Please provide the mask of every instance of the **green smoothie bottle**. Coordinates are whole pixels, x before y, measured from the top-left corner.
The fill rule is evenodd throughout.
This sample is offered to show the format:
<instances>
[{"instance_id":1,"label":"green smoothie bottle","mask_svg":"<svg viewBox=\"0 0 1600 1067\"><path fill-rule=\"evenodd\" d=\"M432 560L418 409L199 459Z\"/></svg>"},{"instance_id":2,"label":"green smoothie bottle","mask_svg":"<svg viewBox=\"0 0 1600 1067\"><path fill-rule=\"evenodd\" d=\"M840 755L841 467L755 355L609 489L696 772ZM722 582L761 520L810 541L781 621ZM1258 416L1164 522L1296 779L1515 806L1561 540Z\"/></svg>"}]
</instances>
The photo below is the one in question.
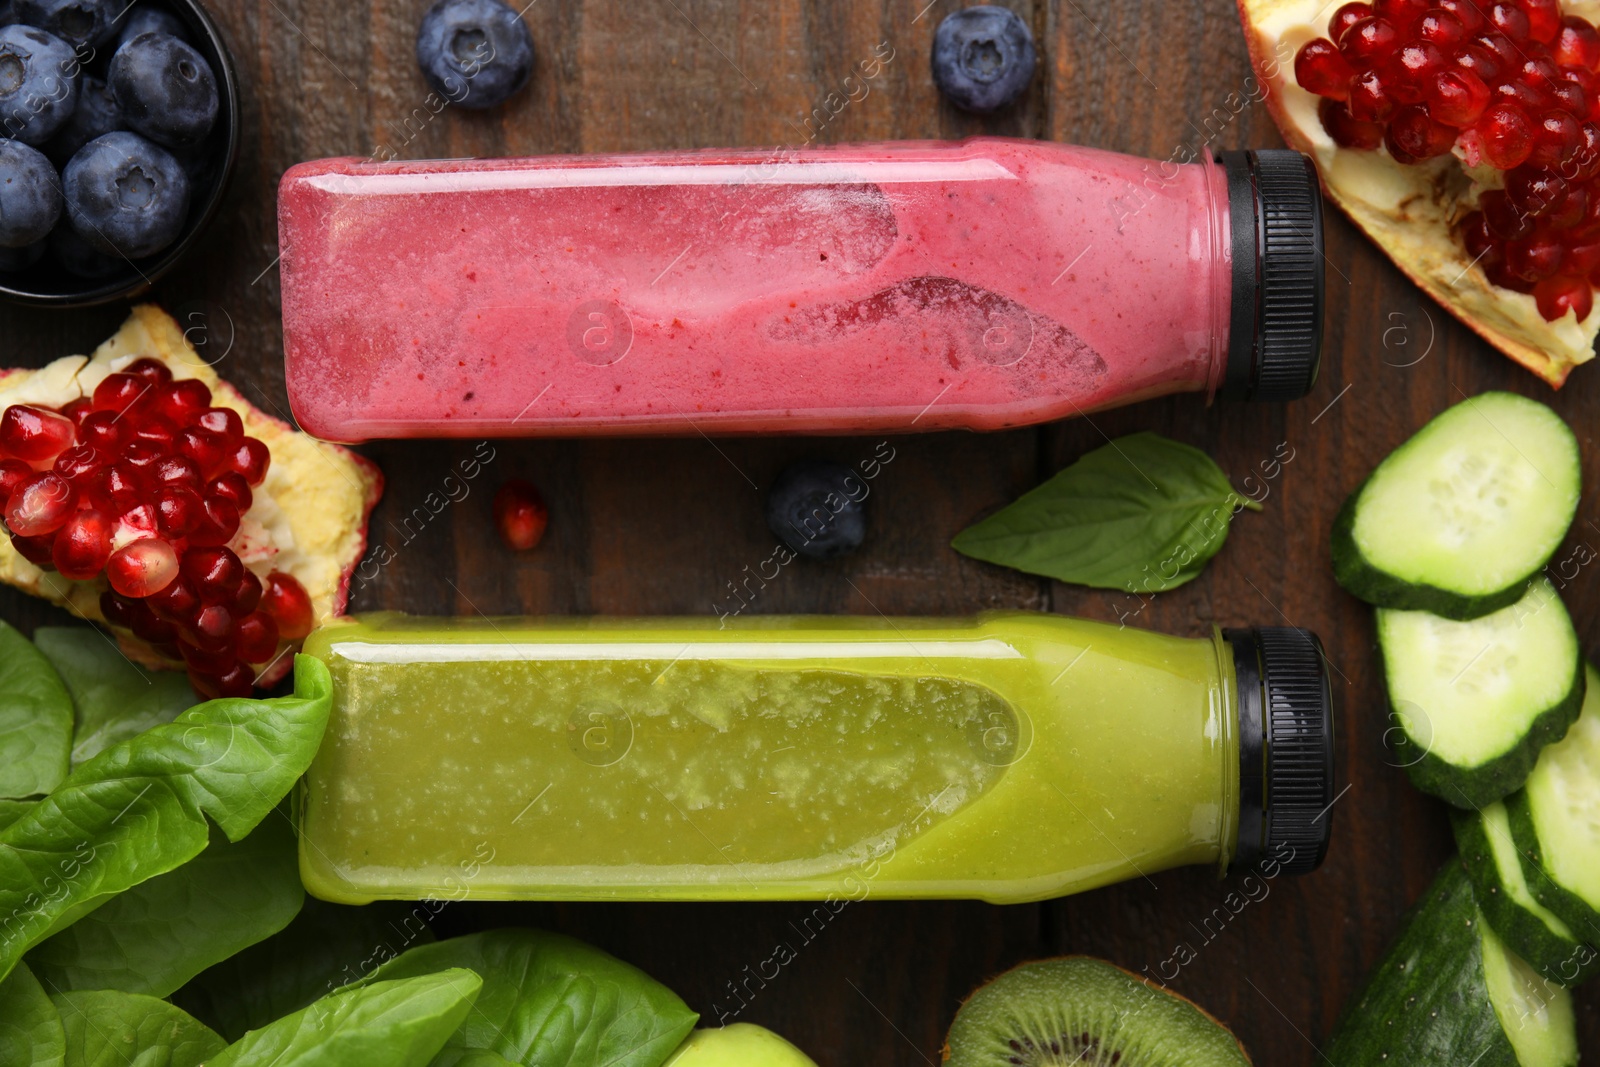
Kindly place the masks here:
<instances>
[{"instance_id":1,"label":"green smoothie bottle","mask_svg":"<svg viewBox=\"0 0 1600 1067\"><path fill-rule=\"evenodd\" d=\"M300 798L300 864L307 889L323 899L352 903L388 898L716 900L963 897L1010 903L1048 898L1184 864L1267 864L1274 873L1311 871L1326 852L1333 783L1330 695L1320 642L1304 629L1263 627L1185 638L1044 614L999 611L966 618L835 617L434 619L387 613L337 621L311 635L305 651L326 661L334 682L333 716Z\"/></svg>"}]
</instances>

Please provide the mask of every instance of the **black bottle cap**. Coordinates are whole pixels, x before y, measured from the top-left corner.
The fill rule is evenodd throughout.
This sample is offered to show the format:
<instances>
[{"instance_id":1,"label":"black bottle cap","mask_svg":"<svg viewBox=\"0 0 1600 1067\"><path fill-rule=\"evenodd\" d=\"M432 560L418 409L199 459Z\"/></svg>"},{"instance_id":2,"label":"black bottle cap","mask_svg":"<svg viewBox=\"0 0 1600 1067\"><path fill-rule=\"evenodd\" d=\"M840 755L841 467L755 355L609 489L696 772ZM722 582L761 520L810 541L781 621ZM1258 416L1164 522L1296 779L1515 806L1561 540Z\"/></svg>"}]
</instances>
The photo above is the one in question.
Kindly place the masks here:
<instances>
[{"instance_id":1,"label":"black bottle cap","mask_svg":"<svg viewBox=\"0 0 1600 1067\"><path fill-rule=\"evenodd\" d=\"M1331 693L1322 643L1308 630L1291 627L1262 627L1223 631L1234 652L1239 714L1240 795L1236 865L1257 865L1274 873L1304 874L1320 866L1327 849L1332 818L1334 768Z\"/></svg>"},{"instance_id":2,"label":"black bottle cap","mask_svg":"<svg viewBox=\"0 0 1600 1067\"><path fill-rule=\"evenodd\" d=\"M1218 153L1228 178L1232 273L1232 292L1227 363L1219 392L1225 398L1283 402L1306 396L1316 381L1321 355L1324 289L1324 260L1321 190L1314 164L1308 156L1291 150L1259 150Z\"/></svg>"}]
</instances>

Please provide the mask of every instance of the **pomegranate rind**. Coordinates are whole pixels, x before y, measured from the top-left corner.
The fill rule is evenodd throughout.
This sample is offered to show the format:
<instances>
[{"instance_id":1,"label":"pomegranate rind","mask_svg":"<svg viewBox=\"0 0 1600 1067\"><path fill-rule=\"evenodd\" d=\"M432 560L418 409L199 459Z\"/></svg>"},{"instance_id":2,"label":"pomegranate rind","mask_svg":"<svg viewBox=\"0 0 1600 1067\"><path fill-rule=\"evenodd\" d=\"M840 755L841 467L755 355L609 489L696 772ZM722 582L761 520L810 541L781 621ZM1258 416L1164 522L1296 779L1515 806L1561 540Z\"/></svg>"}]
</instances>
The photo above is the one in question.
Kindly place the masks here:
<instances>
[{"instance_id":1,"label":"pomegranate rind","mask_svg":"<svg viewBox=\"0 0 1600 1067\"><path fill-rule=\"evenodd\" d=\"M1325 33L1334 5L1317 0L1236 0L1253 68L1264 87L1264 103L1288 145L1314 157L1325 193L1416 284L1490 344L1558 389L1574 366L1594 359L1594 339L1600 331L1600 313L1593 312L1580 324L1571 311L1553 323L1542 318L1533 296L1494 286L1466 253L1452 227L1475 206L1482 191L1501 186L1500 176L1487 167L1469 169L1453 154L1413 165L1399 164L1384 150L1350 150L1333 144L1317 115L1318 98L1295 83L1292 59L1304 43ZM1563 13L1600 21L1600 1L1564 0Z\"/></svg>"},{"instance_id":2,"label":"pomegranate rind","mask_svg":"<svg viewBox=\"0 0 1600 1067\"><path fill-rule=\"evenodd\" d=\"M263 441L272 456L268 472L230 547L263 579L274 569L291 574L307 589L317 623L339 616L344 610L354 569L366 551L368 517L383 491L383 475L372 462L342 446L318 440L254 406L202 359L173 318L156 305L137 305L119 330L90 356L66 356L38 369L0 371L0 411L17 402L59 407L91 392L105 376L144 356L161 360L177 379L196 378L211 388L214 406L231 408L239 414L246 434ZM98 599L107 586L104 576L80 583L39 568L22 557L5 537L0 535L0 581L46 599L85 619L104 624ZM157 668L182 668L130 633L112 627L124 652L137 663ZM268 687L291 670L293 655L283 649L257 682Z\"/></svg>"}]
</instances>

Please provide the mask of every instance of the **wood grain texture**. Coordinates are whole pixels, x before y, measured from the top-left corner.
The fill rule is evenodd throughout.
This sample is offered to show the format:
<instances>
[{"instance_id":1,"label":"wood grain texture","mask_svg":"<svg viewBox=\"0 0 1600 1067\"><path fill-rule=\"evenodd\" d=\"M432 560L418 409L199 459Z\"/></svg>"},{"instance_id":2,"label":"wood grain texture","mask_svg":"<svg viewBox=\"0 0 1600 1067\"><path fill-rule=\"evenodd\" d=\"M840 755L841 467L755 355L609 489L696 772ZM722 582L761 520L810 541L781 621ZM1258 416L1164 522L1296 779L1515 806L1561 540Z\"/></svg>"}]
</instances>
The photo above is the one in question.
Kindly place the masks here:
<instances>
[{"instance_id":1,"label":"wood grain texture","mask_svg":"<svg viewBox=\"0 0 1600 1067\"><path fill-rule=\"evenodd\" d=\"M758 591L746 610L934 614L1020 606L1113 619L1130 610L1128 598L1043 582L956 556L948 538L1108 437L1149 428L1207 449L1266 509L1240 517L1228 544L1200 579L1141 608L1133 624L1193 635L1220 625L1291 622L1320 632L1338 672L1339 787L1330 860L1314 877L1275 880L1235 914L1223 902L1242 877L1175 871L1047 905L859 902L818 924L811 905L452 905L438 919L443 933L521 922L542 923L594 941L657 974L708 1016L766 1023L807 1048L824 1067L934 1067L948 1020L972 986L1014 962L1051 953L1090 952L1154 975L1172 972L1180 945L1194 952L1171 983L1233 1025L1260 1064L1313 1066L1338 1014L1451 847L1444 811L1386 763L1384 706L1369 612L1334 586L1328 564L1328 526L1342 498L1386 452L1449 403L1488 388L1507 388L1552 403L1575 427L1586 452L1586 500L1572 539L1600 548L1599 459L1590 416L1600 402L1600 369L1579 369L1559 395L1506 362L1428 301L1341 218L1329 219L1327 351L1314 395L1290 406L1208 405L1192 397L1158 401L1044 428L991 435L941 434L894 438L895 457L874 484L872 529L863 551L834 567L796 561ZM1185 148L1280 145L1249 76L1243 43L1230 0L1046 0L1013 4L1038 34L1042 65L1026 101L989 121L959 114L938 100L926 68L933 26L958 0L533 0L526 11L539 56L531 88L496 112L431 111L411 50L425 0L219 0L213 7L232 45L246 93L244 150L225 212L199 251L154 294L225 355L219 369L261 407L284 415L274 190L282 170L300 159L336 155L418 158L1008 134L1068 140L1164 159ZM372 534L395 558L357 586L353 608L442 613L664 613L712 611L773 549L760 512L762 491L785 462L806 455L853 461L872 455L876 439L687 440L501 443L465 499L436 515L418 509L475 443L380 443L366 449L390 479ZM1 364L34 366L96 344L119 324L122 308L58 314L0 308ZM536 553L512 559L492 539L488 504L495 485L512 475L534 479L551 503L550 534ZM1600 588L1588 567L1566 592L1587 649L1600 651ZM830 97L882 41L895 52L864 98L837 109ZM19 594L0 592L0 616L27 628L65 617ZM1579 995L1582 1046L1600 1053L1600 996ZM774 977L753 979L781 942L797 956Z\"/></svg>"}]
</instances>

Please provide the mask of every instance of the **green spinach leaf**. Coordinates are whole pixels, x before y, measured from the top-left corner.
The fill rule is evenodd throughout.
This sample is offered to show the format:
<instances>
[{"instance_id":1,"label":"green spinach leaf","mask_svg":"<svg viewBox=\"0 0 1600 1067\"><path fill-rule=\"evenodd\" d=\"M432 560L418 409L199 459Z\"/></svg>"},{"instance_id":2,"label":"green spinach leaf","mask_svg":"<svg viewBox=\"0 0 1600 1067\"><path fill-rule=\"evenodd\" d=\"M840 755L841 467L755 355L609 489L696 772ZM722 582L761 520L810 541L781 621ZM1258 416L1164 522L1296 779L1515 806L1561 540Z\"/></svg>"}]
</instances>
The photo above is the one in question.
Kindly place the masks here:
<instances>
[{"instance_id":1,"label":"green spinach leaf","mask_svg":"<svg viewBox=\"0 0 1600 1067\"><path fill-rule=\"evenodd\" d=\"M473 1011L449 1044L451 1048L484 1049L518 1064L558 1064L577 1067L659 1067L693 1027L698 1017L677 995L641 971L589 945L561 935L527 929L503 929L465 936L415 948L379 969L375 977L385 979L430 973L448 967L466 967L482 976L485 984Z\"/></svg>"},{"instance_id":2,"label":"green spinach leaf","mask_svg":"<svg viewBox=\"0 0 1600 1067\"><path fill-rule=\"evenodd\" d=\"M59 1013L36 978L26 966L18 966L0 985L0 1063L10 1067L63 1067L66 1045L65 1033Z\"/></svg>"},{"instance_id":3,"label":"green spinach leaf","mask_svg":"<svg viewBox=\"0 0 1600 1067\"><path fill-rule=\"evenodd\" d=\"M187 677L182 672L149 670L135 666L117 647L114 639L94 627L39 627L34 634L34 644L56 669L72 698L76 713L71 755L72 763L79 764L113 744L168 722L197 702Z\"/></svg>"},{"instance_id":4,"label":"green spinach leaf","mask_svg":"<svg viewBox=\"0 0 1600 1067\"><path fill-rule=\"evenodd\" d=\"M58 786L67 773L73 726L73 707L67 691L52 665L23 634L0 620L0 797L16 798L48 793Z\"/></svg>"},{"instance_id":5,"label":"green spinach leaf","mask_svg":"<svg viewBox=\"0 0 1600 1067\"><path fill-rule=\"evenodd\" d=\"M382 902L361 906L338 905L308 897L301 912L284 930L204 971L173 996L175 1002L231 1040L304 1007L337 988L369 976L375 968L415 945L429 943L435 939L426 921L441 904Z\"/></svg>"},{"instance_id":6,"label":"green spinach leaf","mask_svg":"<svg viewBox=\"0 0 1600 1067\"><path fill-rule=\"evenodd\" d=\"M331 701L331 682L325 665L303 654L295 660L296 692L292 696L270 699L233 698L210 701L181 714L177 720L116 744L73 770L66 782L0 833L0 977L7 975L25 951L130 887L172 870L201 853L208 842L207 815L231 841L241 840L281 801L312 760L326 725Z\"/></svg>"},{"instance_id":7,"label":"green spinach leaf","mask_svg":"<svg viewBox=\"0 0 1600 1067\"><path fill-rule=\"evenodd\" d=\"M477 974L461 969L451 969L419 977L359 985L334 993L293 1014L246 1035L208 1063L210 1067L344 1067L372 1064L387 1067L425 1067L466 1017L483 983Z\"/></svg>"},{"instance_id":8,"label":"green spinach leaf","mask_svg":"<svg viewBox=\"0 0 1600 1067\"><path fill-rule=\"evenodd\" d=\"M176 869L134 886L32 949L27 962L54 990L107 989L165 997L206 968L278 932L293 919L304 901L293 826L281 807L241 841L234 844L214 828L204 852Z\"/></svg>"},{"instance_id":9,"label":"green spinach leaf","mask_svg":"<svg viewBox=\"0 0 1600 1067\"><path fill-rule=\"evenodd\" d=\"M56 994L51 999L59 1012L66 1036L65 1067L200 1067L226 1046L219 1036L177 1008L160 999L114 991L85 991Z\"/></svg>"},{"instance_id":10,"label":"green spinach leaf","mask_svg":"<svg viewBox=\"0 0 1600 1067\"><path fill-rule=\"evenodd\" d=\"M1205 453L1148 431L1118 438L1084 456L1008 506L959 533L951 545L966 556L1067 582L1144 594L1174 588L1194 578L1225 541L1232 517L1241 507L1259 510L1259 504L1234 492L1225 474Z\"/></svg>"}]
</instances>

